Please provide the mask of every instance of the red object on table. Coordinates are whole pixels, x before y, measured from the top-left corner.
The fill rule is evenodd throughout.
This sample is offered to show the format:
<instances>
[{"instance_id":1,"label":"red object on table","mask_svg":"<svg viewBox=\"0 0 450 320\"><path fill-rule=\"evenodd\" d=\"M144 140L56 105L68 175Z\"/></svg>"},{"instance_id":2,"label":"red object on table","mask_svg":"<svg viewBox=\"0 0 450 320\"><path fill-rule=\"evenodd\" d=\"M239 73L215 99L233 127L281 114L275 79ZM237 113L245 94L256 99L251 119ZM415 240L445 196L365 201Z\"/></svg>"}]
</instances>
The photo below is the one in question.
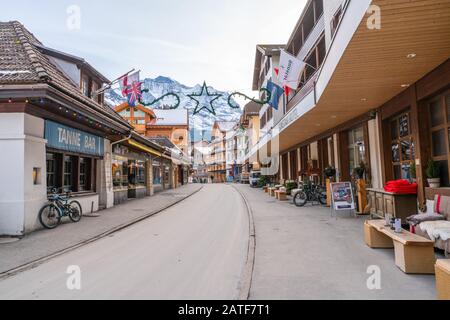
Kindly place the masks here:
<instances>
[{"instance_id":1,"label":"red object on table","mask_svg":"<svg viewBox=\"0 0 450 320\"><path fill-rule=\"evenodd\" d=\"M385 188L384 188L386 192L389 192L397 194L417 194L418 187L417 183L411 183L407 180L395 180L397 181L393 181L387 182Z\"/></svg>"}]
</instances>

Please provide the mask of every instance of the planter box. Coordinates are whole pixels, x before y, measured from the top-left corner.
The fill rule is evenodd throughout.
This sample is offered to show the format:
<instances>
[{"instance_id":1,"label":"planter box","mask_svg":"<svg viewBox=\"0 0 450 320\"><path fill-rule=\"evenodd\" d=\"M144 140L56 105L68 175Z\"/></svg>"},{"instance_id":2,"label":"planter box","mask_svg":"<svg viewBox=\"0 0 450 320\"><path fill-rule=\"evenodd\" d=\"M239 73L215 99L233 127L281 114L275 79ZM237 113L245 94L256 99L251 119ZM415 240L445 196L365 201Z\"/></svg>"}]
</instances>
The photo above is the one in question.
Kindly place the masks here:
<instances>
[{"instance_id":1,"label":"planter box","mask_svg":"<svg viewBox=\"0 0 450 320\"><path fill-rule=\"evenodd\" d=\"M435 267L437 295L439 300L450 300L450 259L444 259L442 260L438 260Z\"/></svg>"}]
</instances>

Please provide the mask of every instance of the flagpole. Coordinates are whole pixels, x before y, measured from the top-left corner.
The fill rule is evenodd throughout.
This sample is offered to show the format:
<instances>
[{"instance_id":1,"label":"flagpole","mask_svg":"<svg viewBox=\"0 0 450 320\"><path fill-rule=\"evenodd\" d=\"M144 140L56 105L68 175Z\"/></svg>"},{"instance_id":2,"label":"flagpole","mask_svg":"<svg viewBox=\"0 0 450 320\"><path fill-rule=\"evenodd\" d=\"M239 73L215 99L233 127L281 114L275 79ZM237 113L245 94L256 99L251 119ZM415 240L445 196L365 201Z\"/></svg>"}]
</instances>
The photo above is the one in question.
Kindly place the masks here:
<instances>
[{"instance_id":1,"label":"flagpole","mask_svg":"<svg viewBox=\"0 0 450 320\"><path fill-rule=\"evenodd\" d=\"M105 91L109 89L116 83L121 79L127 76L131 73L135 71L135 68L133 68L133 69L119 77L112 81L108 84L102 88L98 90L91 95L96 96L97 96L101 94ZM139 71L136 72L140 72L140 69Z\"/></svg>"}]
</instances>

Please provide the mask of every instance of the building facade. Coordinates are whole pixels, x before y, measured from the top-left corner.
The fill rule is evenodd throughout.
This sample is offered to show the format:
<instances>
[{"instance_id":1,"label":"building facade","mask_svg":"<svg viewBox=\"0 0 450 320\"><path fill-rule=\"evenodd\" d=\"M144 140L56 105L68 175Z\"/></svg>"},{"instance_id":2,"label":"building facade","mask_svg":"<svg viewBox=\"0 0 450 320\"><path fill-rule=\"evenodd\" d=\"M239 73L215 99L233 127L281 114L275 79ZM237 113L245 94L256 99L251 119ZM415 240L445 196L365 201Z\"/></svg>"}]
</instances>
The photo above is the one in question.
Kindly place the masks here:
<instances>
[{"instance_id":1,"label":"building facade","mask_svg":"<svg viewBox=\"0 0 450 320\"><path fill-rule=\"evenodd\" d=\"M3 169L0 187L0 235L11 236L22 236L41 227L38 218L39 209L47 202L48 194L71 192L72 197L81 203L83 213L89 213L113 206L127 199L146 196L153 194L152 175L154 162L163 158L171 163L171 155L167 150L134 132L132 126L106 104L99 88L111 82L83 59L46 47L21 24L15 22L0 22L0 147L2 151L0 162Z\"/></svg>"},{"instance_id":2,"label":"building facade","mask_svg":"<svg viewBox=\"0 0 450 320\"><path fill-rule=\"evenodd\" d=\"M285 48L289 53L308 63L302 74L299 87L288 96L280 99L278 112L267 106L263 107L260 114L262 132L257 147L249 152L250 157L269 149L269 161L278 162L277 179L281 181L312 179L324 184L323 170L328 166L336 167L339 181L351 181L355 167L366 167L366 179L369 185L381 189L388 180L411 178L412 168L416 167L420 205L437 192L445 192L445 188L437 191L428 187L425 172L430 158L440 165L442 187L449 186L448 134L447 125L448 105L450 42L450 30L447 17L450 13L450 3L446 1L429 2L425 1L408 2L401 6L393 2L363 0L359 1L333 1L311 0L307 4ZM259 46L255 66L253 89L262 88L267 78L277 81L272 69L278 66L277 55L270 51L274 46Z\"/></svg>"}]
</instances>

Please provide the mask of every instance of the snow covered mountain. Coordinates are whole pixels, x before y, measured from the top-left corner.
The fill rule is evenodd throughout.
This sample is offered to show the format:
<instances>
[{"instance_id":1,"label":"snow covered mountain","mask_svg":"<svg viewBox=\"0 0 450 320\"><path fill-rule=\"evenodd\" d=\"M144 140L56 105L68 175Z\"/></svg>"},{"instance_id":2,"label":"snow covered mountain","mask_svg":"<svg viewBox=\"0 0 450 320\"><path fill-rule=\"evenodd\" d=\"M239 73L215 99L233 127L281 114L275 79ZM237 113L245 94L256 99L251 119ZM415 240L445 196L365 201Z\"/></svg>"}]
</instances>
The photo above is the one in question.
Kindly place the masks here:
<instances>
[{"instance_id":1,"label":"snow covered mountain","mask_svg":"<svg viewBox=\"0 0 450 320\"><path fill-rule=\"evenodd\" d=\"M191 94L200 94L203 85L199 84L194 87L189 87L167 77L160 76L154 79L146 78L143 82L142 89L148 89L149 93L144 93L143 97L143 101L147 102L151 102L167 93L175 93L180 97L181 103L179 107L189 110L190 122L190 126L191 138L195 141L199 140L203 137L205 139L210 139L210 134L214 121L238 121L242 113L241 109L234 109L229 106L227 101L229 96L227 92L218 91L212 87L208 87L209 94L221 94L224 96L213 102L216 114L215 116L204 110L193 117L193 112L197 103L186 95ZM112 106L116 106L126 101L121 94L120 89L110 89L105 94L105 101ZM174 105L175 99L172 97L168 97L151 107L157 109L163 109L167 106Z\"/></svg>"}]
</instances>

